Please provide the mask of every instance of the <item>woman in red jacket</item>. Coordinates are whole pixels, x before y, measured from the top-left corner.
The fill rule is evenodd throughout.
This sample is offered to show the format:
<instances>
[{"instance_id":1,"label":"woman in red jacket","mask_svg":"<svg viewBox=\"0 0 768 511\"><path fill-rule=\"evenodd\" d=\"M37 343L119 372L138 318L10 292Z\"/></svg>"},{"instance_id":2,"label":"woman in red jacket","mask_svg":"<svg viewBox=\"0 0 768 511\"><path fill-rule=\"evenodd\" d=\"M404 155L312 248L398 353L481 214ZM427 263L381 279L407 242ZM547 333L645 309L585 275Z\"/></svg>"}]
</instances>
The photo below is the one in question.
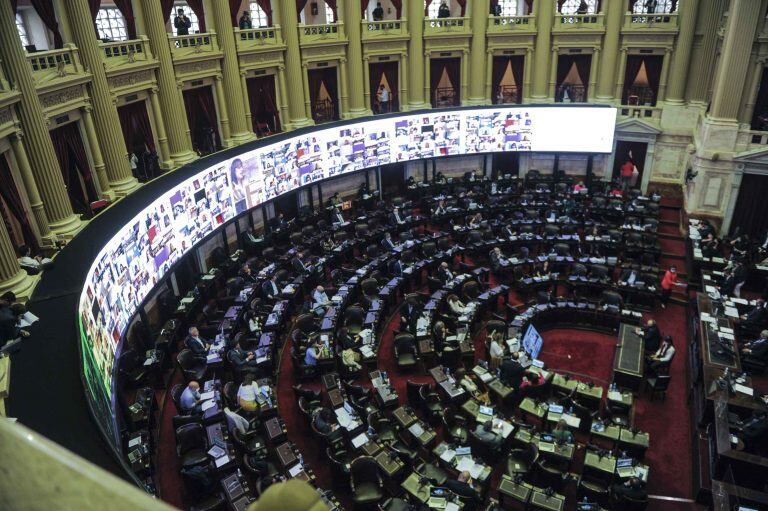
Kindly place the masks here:
<instances>
[{"instance_id":1,"label":"woman in red jacket","mask_svg":"<svg viewBox=\"0 0 768 511\"><path fill-rule=\"evenodd\" d=\"M677 285L682 287L686 284L678 282L678 279L675 266L671 266L666 272L661 282L661 307L665 309L672 291L673 286Z\"/></svg>"}]
</instances>

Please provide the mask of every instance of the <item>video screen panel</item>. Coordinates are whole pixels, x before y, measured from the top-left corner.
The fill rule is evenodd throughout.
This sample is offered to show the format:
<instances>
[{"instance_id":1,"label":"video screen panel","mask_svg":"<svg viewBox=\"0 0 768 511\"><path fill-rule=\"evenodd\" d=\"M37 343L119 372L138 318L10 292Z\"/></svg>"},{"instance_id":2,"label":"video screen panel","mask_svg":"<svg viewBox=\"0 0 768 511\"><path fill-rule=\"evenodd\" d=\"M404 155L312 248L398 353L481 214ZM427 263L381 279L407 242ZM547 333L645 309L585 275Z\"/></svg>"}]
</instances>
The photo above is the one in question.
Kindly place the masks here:
<instances>
[{"instance_id":1,"label":"video screen panel","mask_svg":"<svg viewBox=\"0 0 768 511\"><path fill-rule=\"evenodd\" d=\"M483 109L446 110L376 119L315 130L259 147L214 165L163 194L119 230L100 252L88 273L79 303L79 313L84 371L88 397L103 426L116 438L114 417L111 412L113 368L120 341L131 319L150 292L172 266L197 243L219 227L241 213L301 186L346 173L380 165L426 158L511 151L608 153L612 151L616 112L614 108L583 106L512 106Z\"/></svg>"}]
</instances>

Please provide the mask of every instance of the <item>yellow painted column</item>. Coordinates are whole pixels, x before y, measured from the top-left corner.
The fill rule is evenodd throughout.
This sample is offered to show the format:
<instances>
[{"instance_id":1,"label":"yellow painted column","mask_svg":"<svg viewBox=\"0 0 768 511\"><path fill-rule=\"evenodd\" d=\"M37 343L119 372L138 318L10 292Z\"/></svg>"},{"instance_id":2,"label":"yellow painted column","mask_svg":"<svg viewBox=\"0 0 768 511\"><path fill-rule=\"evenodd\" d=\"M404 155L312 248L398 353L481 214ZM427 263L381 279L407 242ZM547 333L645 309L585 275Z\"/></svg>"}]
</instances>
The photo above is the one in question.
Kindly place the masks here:
<instances>
[{"instance_id":1,"label":"yellow painted column","mask_svg":"<svg viewBox=\"0 0 768 511\"><path fill-rule=\"evenodd\" d=\"M762 76L768 57L760 57L755 62L753 68L749 87L747 90L747 94L746 101L740 115L739 121L746 124L751 123Z\"/></svg>"},{"instance_id":2,"label":"yellow painted column","mask_svg":"<svg viewBox=\"0 0 768 511\"><path fill-rule=\"evenodd\" d=\"M281 127L285 132L293 128L289 122L289 104L287 94L287 88L285 74L285 66L279 64L276 76L276 87L278 88L280 100L280 105L279 109L281 118Z\"/></svg>"},{"instance_id":3,"label":"yellow painted column","mask_svg":"<svg viewBox=\"0 0 768 511\"><path fill-rule=\"evenodd\" d=\"M551 56L549 60L550 64L550 70L548 86L548 99L554 100L556 92L557 80L557 68L559 56L559 48L554 46L551 50Z\"/></svg>"},{"instance_id":4,"label":"yellow painted column","mask_svg":"<svg viewBox=\"0 0 768 511\"><path fill-rule=\"evenodd\" d=\"M31 68L28 63L24 51L19 42L14 13L9 2L0 2L0 59L9 79L22 94L17 109L26 138L25 145L31 168L40 193L50 229L54 234L71 237L84 226L79 217L73 213L54 148L49 133L46 119L33 80Z\"/></svg>"},{"instance_id":5,"label":"yellow painted column","mask_svg":"<svg viewBox=\"0 0 768 511\"><path fill-rule=\"evenodd\" d=\"M659 88L657 102L662 102L665 100L666 96L667 85L670 67L671 54L672 52L670 48L666 48L661 73L660 72Z\"/></svg>"},{"instance_id":6,"label":"yellow painted column","mask_svg":"<svg viewBox=\"0 0 768 511\"><path fill-rule=\"evenodd\" d=\"M167 131L169 151L174 167L181 166L198 158L197 154L192 150L192 145L187 117L180 85L176 79L169 41L159 2L155 0L139 0L144 14L144 24L153 52L159 64L157 71L158 95L160 107Z\"/></svg>"},{"instance_id":7,"label":"yellow painted column","mask_svg":"<svg viewBox=\"0 0 768 511\"><path fill-rule=\"evenodd\" d=\"M399 68L400 73L399 76L400 96L399 101L400 111L407 111L409 108L409 102L408 73L409 65L407 52L400 53Z\"/></svg>"},{"instance_id":8,"label":"yellow painted column","mask_svg":"<svg viewBox=\"0 0 768 511\"><path fill-rule=\"evenodd\" d=\"M496 92L492 90L492 78L493 58L493 54L494 50L490 49L486 49L486 54L485 79L485 97L488 98L488 104L493 103Z\"/></svg>"},{"instance_id":9,"label":"yellow painted column","mask_svg":"<svg viewBox=\"0 0 768 511\"><path fill-rule=\"evenodd\" d=\"M363 81L364 101L365 107L368 111L372 113L372 102L370 86L370 63L368 55L363 57Z\"/></svg>"},{"instance_id":10,"label":"yellow painted column","mask_svg":"<svg viewBox=\"0 0 768 511\"><path fill-rule=\"evenodd\" d=\"M23 141L23 133L19 131L9 138L11 146L25 190L27 195L37 228L39 234L42 239L50 237L51 233L48 223L48 219L41 199L37 184L34 177Z\"/></svg>"},{"instance_id":11,"label":"yellow painted column","mask_svg":"<svg viewBox=\"0 0 768 511\"><path fill-rule=\"evenodd\" d=\"M347 61L346 65L348 105L347 118L356 118L372 114L370 106L366 105L364 98L364 90L369 89L368 81L363 82L365 72L364 67L362 45L362 15L359 1L350 1L343 1L344 28L347 36Z\"/></svg>"},{"instance_id":12,"label":"yellow painted column","mask_svg":"<svg viewBox=\"0 0 768 511\"><path fill-rule=\"evenodd\" d=\"M340 97L340 118L343 119L350 118L349 107L349 89L348 85L347 60L346 58L341 58L338 67L338 78L340 89L339 93Z\"/></svg>"},{"instance_id":13,"label":"yellow painted column","mask_svg":"<svg viewBox=\"0 0 768 511\"><path fill-rule=\"evenodd\" d=\"M488 64L488 57L486 53L486 35L490 6L490 0L473 0L469 5L471 20L472 37L471 42L469 88L469 96L466 103L470 105L483 105L491 103L491 97L486 92L485 82L486 76L486 68Z\"/></svg>"},{"instance_id":14,"label":"yellow painted column","mask_svg":"<svg viewBox=\"0 0 768 511\"><path fill-rule=\"evenodd\" d=\"M468 100L468 85L469 79L468 75L470 54L468 49L462 50L461 65L460 90L460 101L463 106Z\"/></svg>"},{"instance_id":15,"label":"yellow painted column","mask_svg":"<svg viewBox=\"0 0 768 511\"><path fill-rule=\"evenodd\" d=\"M101 152L108 182L102 181L102 189L111 196L109 189L118 197L123 197L140 186L137 180L132 173L124 139L113 95L107 79L102 52L95 34L94 25L87 0L64 0L63 4L67 13L72 32L73 40L77 46L85 67L89 69L91 76L90 88L92 92L91 97L94 113L92 126L98 133L109 134L98 139L91 147L92 154ZM100 146L94 150L94 145Z\"/></svg>"},{"instance_id":16,"label":"yellow painted column","mask_svg":"<svg viewBox=\"0 0 768 511\"><path fill-rule=\"evenodd\" d=\"M424 87L429 73L424 71L428 68L428 57L425 53L423 37L424 31L424 0L405 0L407 6L405 10L408 14L408 24L409 32L408 53L409 101L408 106L409 110L416 110L424 108L429 108L431 104L429 98L428 86Z\"/></svg>"},{"instance_id":17,"label":"yellow painted column","mask_svg":"<svg viewBox=\"0 0 768 511\"><path fill-rule=\"evenodd\" d=\"M297 21L298 15L295 1L279 1L272 4L279 4L279 18L281 22L283 38L286 46L284 62L286 79L284 83L287 88L289 101L288 103L289 117L283 120L283 124L291 129L312 125L314 122L311 118L311 111L308 98L304 95L309 88L305 86L306 78L306 69L302 62Z\"/></svg>"},{"instance_id":18,"label":"yellow painted column","mask_svg":"<svg viewBox=\"0 0 768 511\"><path fill-rule=\"evenodd\" d=\"M223 85L223 79L221 75L214 75L214 90L216 97L219 124L221 129L221 133L222 145L225 147L231 147L232 141L230 126L226 104L228 100L228 96L226 96Z\"/></svg>"},{"instance_id":19,"label":"yellow painted column","mask_svg":"<svg viewBox=\"0 0 768 511\"><path fill-rule=\"evenodd\" d=\"M162 169L167 170L171 169L174 163L170 155L166 130L158 95L159 87L152 87L149 92L150 108L156 132L155 134L158 142L158 147L159 165Z\"/></svg>"},{"instance_id":20,"label":"yellow painted column","mask_svg":"<svg viewBox=\"0 0 768 511\"><path fill-rule=\"evenodd\" d=\"M532 77L533 57L534 53L532 48L528 47L525 51L525 55L523 79L523 102L529 102L532 94Z\"/></svg>"},{"instance_id":21,"label":"yellow painted column","mask_svg":"<svg viewBox=\"0 0 768 511\"><path fill-rule=\"evenodd\" d=\"M555 0L535 0L534 5L534 13L536 17L537 29L537 35L535 40L534 55L533 83L532 87L531 102L536 103L546 102L553 96L549 91L555 88L552 86L548 87L548 77L550 60L557 55L551 51L551 32L554 21Z\"/></svg>"},{"instance_id":22,"label":"yellow painted column","mask_svg":"<svg viewBox=\"0 0 768 511\"><path fill-rule=\"evenodd\" d=\"M602 48L602 57L599 68L599 74L596 92L593 96L597 102L610 102L615 98L621 99L621 93L619 88L618 96L615 96L615 86L617 82L617 74L622 77L625 62L617 68L617 57L619 53L621 30L627 8L627 2L619 0L602 2L606 25Z\"/></svg>"},{"instance_id":23,"label":"yellow painted column","mask_svg":"<svg viewBox=\"0 0 768 511\"><path fill-rule=\"evenodd\" d=\"M761 2L755 0L731 2L728 22L721 51L720 62L716 78L716 87L713 94L709 115L713 118L723 120L734 120L738 118L739 107L741 100L741 95L734 92L743 90L748 68L752 48L758 24L762 19L760 15Z\"/></svg>"},{"instance_id":24,"label":"yellow painted column","mask_svg":"<svg viewBox=\"0 0 768 511\"><path fill-rule=\"evenodd\" d=\"M697 31L700 35L700 44L692 50L692 65L686 81L686 100L701 104L707 104L709 90L715 70L715 64L717 56L716 48L719 43L718 27L722 19L727 2L726 0L708 0L699 4L696 23Z\"/></svg>"},{"instance_id":25,"label":"yellow painted column","mask_svg":"<svg viewBox=\"0 0 768 511\"><path fill-rule=\"evenodd\" d=\"M249 129L253 130L253 121L252 117L250 104L250 100L248 96L247 81L247 76L245 71L241 71L239 72L241 83L241 88L246 119L246 123Z\"/></svg>"},{"instance_id":26,"label":"yellow painted column","mask_svg":"<svg viewBox=\"0 0 768 511\"><path fill-rule=\"evenodd\" d=\"M90 105L81 109L82 115L83 125L88 142L95 172L99 182L99 186L103 195L110 199L115 199L115 193L110 190L108 177L106 172L105 165L100 147L100 143L91 113L93 109Z\"/></svg>"},{"instance_id":27,"label":"yellow painted column","mask_svg":"<svg viewBox=\"0 0 768 511\"><path fill-rule=\"evenodd\" d=\"M308 76L309 68L307 62L301 62L301 68L302 72L301 74L302 94L304 98L305 111L311 116L312 114L311 101L311 97L309 87ZM293 104L299 97L289 96L289 101ZM314 123L314 120L311 121ZM290 82L290 76L289 79Z\"/></svg>"},{"instance_id":28,"label":"yellow painted column","mask_svg":"<svg viewBox=\"0 0 768 511\"><path fill-rule=\"evenodd\" d=\"M423 97L431 108L431 95L430 84L431 76L430 78L431 68L431 52L425 51L423 55L423 61L422 59L423 67L423 81L422 79L423 87Z\"/></svg>"},{"instance_id":29,"label":"yellow painted column","mask_svg":"<svg viewBox=\"0 0 768 511\"><path fill-rule=\"evenodd\" d=\"M696 25L696 13L699 7L699 0L682 0L678 7L678 16L679 30L671 63L669 82L666 93L666 103L679 104L684 103L686 81L690 65L691 53Z\"/></svg>"},{"instance_id":30,"label":"yellow painted column","mask_svg":"<svg viewBox=\"0 0 768 511\"><path fill-rule=\"evenodd\" d=\"M590 76L588 88L588 101L592 102L595 97L596 93L597 83L597 76L599 67L600 57L600 47L597 46L593 48L591 60L590 72Z\"/></svg>"},{"instance_id":31,"label":"yellow painted column","mask_svg":"<svg viewBox=\"0 0 768 511\"><path fill-rule=\"evenodd\" d=\"M10 238L4 222L0 222L0 294L10 291L14 292L18 297L26 298L31 295L32 289L37 280L29 276L25 271L20 268L15 250Z\"/></svg>"},{"instance_id":32,"label":"yellow painted column","mask_svg":"<svg viewBox=\"0 0 768 511\"><path fill-rule=\"evenodd\" d=\"M620 57L619 70L618 75L615 81L615 93L614 97L617 98L617 101L621 101L623 88L624 84L624 71L626 67L627 55L627 48L621 48L620 53Z\"/></svg>"},{"instance_id":33,"label":"yellow painted column","mask_svg":"<svg viewBox=\"0 0 768 511\"><path fill-rule=\"evenodd\" d=\"M226 109L229 126L228 146L238 145L256 138L252 130L252 124L246 119L249 112L244 101L244 81L240 75L240 71L234 31L230 14L229 3L225 1L212 1L211 6L212 16L218 38L219 47L222 52L223 57L221 61L223 91L227 100L220 110Z\"/></svg>"}]
</instances>

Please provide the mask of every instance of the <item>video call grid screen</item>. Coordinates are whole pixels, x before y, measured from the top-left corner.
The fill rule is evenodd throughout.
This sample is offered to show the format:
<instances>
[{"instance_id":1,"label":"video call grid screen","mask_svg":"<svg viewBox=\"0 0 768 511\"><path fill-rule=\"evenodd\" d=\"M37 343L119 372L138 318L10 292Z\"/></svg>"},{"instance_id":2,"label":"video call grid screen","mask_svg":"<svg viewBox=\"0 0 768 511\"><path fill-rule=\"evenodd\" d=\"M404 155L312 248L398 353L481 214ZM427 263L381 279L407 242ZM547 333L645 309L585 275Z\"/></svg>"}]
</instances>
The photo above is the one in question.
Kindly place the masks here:
<instances>
[{"instance_id":1,"label":"video call grid screen","mask_svg":"<svg viewBox=\"0 0 768 511\"><path fill-rule=\"evenodd\" d=\"M103 410L111 402L113 367L120 339L138 308L171 266L211 232L243 212L307 184L370 167L419 159L509 151L607 153L612 152L616 109L601 107L501 107L489 109L433 112L385 118L312 131L249 151L210 167L165 193L120 229L101 251L89 270L79 304L79 316L84 367L90 398L97 401L94 408Z\"/></svg>"}]
</instances>

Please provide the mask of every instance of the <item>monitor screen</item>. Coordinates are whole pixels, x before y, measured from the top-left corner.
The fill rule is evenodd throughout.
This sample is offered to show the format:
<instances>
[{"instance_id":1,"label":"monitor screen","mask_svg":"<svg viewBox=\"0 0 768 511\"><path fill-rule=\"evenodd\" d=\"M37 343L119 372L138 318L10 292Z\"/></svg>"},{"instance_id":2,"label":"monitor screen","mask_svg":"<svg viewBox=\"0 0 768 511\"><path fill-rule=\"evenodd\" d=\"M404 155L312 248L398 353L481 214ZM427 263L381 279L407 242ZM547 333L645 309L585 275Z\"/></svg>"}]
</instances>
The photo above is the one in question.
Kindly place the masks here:
<instances>
[{"instance_id":1,"label":"monitor screen","mask_svg":"<svg viewBox=\"0 0 768 511\"><path fill-rule=\"evenodd\" d=\"M545 106L541 105L445 110L375 119L284 136L276 141L263 143L232 158L217 162L157 197L125 224L116 228L113 237L100 249L86 277L79 303L79 320L84 381L91 407L102 427L110 432L116 445L120 444L112 404L113 368L121 339L136 311L177 261L211 233L244 212L301 186L364 168L424 158L512 151L604 153L612 152L616 112L615 108L595 106ZM535 357L541 345L540 338L525 349Z\"/></svg>"},{"instance_id":2,"label":"monitor screen","mask_svg":"<svg viewBox=\"0 0 768 511\"><path fill-rule=\"evenodd\" d=\"M523 338L523 347L526 353L532 358L537 359L543 344L543 339L538 332L535 327L531 324L528 328Z\"/></svg>"}]
</instances>

